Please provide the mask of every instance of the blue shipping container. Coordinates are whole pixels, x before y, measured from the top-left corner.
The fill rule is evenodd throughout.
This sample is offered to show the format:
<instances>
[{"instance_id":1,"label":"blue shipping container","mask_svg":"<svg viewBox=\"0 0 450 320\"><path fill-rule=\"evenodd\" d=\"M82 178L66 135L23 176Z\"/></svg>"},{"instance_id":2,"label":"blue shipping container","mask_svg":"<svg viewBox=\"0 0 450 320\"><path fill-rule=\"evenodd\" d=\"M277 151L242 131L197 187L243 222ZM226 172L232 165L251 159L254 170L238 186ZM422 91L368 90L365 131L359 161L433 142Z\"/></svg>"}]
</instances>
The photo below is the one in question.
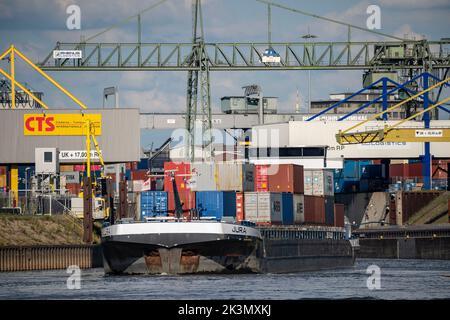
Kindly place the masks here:
<instances>
[{"instance_id":1,"label":"blue shipping container","mask_svg":"<svg viewBox=\"0 0 450 320\"><path fill-rule=\"evenodd\" d=\"M357 180L361 177L360 176L361 167L372 164L372 160L344 160L343 167L340 177L344 178L345 179L349 178L353 180Z\"/></svg>"},{"instance_id":2,"label":"blue shipping container","mask_svg":"<svg viewBox=\"0 0 450 320\"><path fill-rule=\"evenodd\" d=\"M382 178L383 176L383 165L379 164L372 164L370 165L365 165L361 166L361 168L360 175L362 179L365 178L369 179L378 178Z\"/></svg>"},{"instance_id":3,"label":"blue shipping container","mask_svg":"<svg viewBox=\"0 0 450 320\"><path fill-rule=\"evenodd\" d=\"M140 202L141 212L141 220L143 220L147 217L162 216L167 216L168 204L168 197L167 192L159 191L148 191L144 192L141 192L141 198Z\"/></svg>"},{"instance_id":4,"label":"blue shipping container","mask_svg":"<svg viewBox=\"0 0 450 320\"><path fill-rule=\"evenodd\" d=\"M294 223L294 217L293 198L293 194L291 193L282 193L282 224L285 225L293 225Z\"/></svg>"},{"instance_id":5,"label":"blue shipping container","mask_svg":"<svg viewBox=\"0 0 450 320\"><path fill-rule=\"evenodd\" d=\"M236 217L236 192L232 191L197 191L196 194L196 206L198 213L200 217L215 217L219 222L224 217Z\"/></svg>"},{"instance_id":6,"label":"blue shipping container","mask_svg":"<svg viewBox=\"0 0 450 320\"><path fill-rule=\"evenodd\" d=\"M335 193L355 193L359 192L359 180L354 180L346 179L340 178L342 179L335 179L334 182L334 189Z\"/></svg>"}]
</instances>

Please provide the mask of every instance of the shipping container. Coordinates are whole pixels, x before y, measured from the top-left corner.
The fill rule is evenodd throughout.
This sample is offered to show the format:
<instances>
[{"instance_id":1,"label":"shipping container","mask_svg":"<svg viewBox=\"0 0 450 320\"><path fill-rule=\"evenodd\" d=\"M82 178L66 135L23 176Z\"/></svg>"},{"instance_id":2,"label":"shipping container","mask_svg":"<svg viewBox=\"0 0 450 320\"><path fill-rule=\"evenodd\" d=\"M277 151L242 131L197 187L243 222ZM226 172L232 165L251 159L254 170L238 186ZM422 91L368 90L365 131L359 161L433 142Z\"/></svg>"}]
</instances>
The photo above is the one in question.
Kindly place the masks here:
<instances>
[{"instance_id":1,"label":"shipping container","mask_svg":"<svg viewBox=\"0 0 450 320\"><path fill-rule=\"evenodd\" d=\"M236 219L236 192L232 191L197 191L195 197L196 207L199 217L213 217L220 221L224 217L231 217Z\"/></svg>"},{"instance_id":2,"label":"shipping container","mask_svg":"<svg viewBox=\"0 0 450 320\"><path fill-rule=\"evenodd\" d=\"M304 195L327 196L334 196L334 184L333 179L334 171L332 170L320 169L322 170L304 170Z\"/></svg>"},{"instance_id":3,"label":"shipping container","mask_svg":"<svg viewBox=\"0 0 450 320\"><path fill-rule=\"evenodd\" d=\"M385 177L384 170L384 165L382 164L367 164L369 165L364 165L360 167L360 178L370 179L379 178L383 178Z\"/></svg>"},{"instance_id":4,"label":"shipping container","mask_svg":"<svg viewBox=\"0 0 450 320\"><path fill-rule=\"evenodd\" d=\"M337 193L356 193L360 191L360 181L358 180L351 180L343 178L336 178L336 175L334 178L334 192Z\"/></svg>"},{"instance_id":5,"label":"shipping container","mask_svg":"<svg viewBox=\"0 0 450 320\"><path fill-rule=\"evenodd\" d=\"M305 224L321 224L321 225L325 224L325 198L321 196L316 196L306 195L304 196L305 210L304 214L305 218Z\"/></svg>"},{"instance_id":6,"label":"shipping container","mask_svg":"<svg viewBox=\"0 0 450 320\"><path fill-rule=\"evenodd\" d=\"M178 192L179 194L180 200L183 205L183 210L190 210L195 209L195 192L189 191L191 190L183 190ZM174 193L172 192L167 192L168 196L168 206L170 213L172 216L175 209L174 197Z\"/></svg>"},{"instance_id":7,"label":"shipping container","mask_svg":"<svg viewBox=\"0 0 450 320\"><path fill-rule=\"evenodd\" d=\"M144 170L141 170L131 171L131 180L144 180L144 181L148 179L148 170L142 169Z\"/></svg>"},{"instance_id":8,"label":"shipping container","mask_svg":"<svg viewBox=\"0 0 450 320\"><path fill-rule=\"evenodd\" d=\"M190 163L176 162L164 162L164 191L169 192L173 192L173 187L171 173L174 172L175 176L175 181L179 192L185 190L189 190L187 183L191 178L190 173L191 175Z\"/></svg>"},{"instance_id":9,"label":"shipping container","mask_svg":"<svg viewBox=\"0 0 450 320\"><path fill-rule=\"evenodd\" d=\"M303 166L291 164L280 164L276 165L257 165L258 169L255 169L256 178L255 181L256 183L255 188L263 191L276 192L304 193L304 185ZM268 176L266 178L262 175Z\"/></svg>"},{"instance_id":10,"label":"shipping container","mask_svg":"<svg viewBox=\"0 0 450 320\"><path fill-rule=\"evenodd\" d=\"M244 193L242 192L236 192L236 221L238 222L243 221L245 220L244 201Z\"/></svg>"},{"instance_id":11,"label":"shipping container","mask_svg":"<svg viewBox=\"0 0 450 320\"><path fill-rule=\"evenodd\" d=\"M337 227L344 227L345 205L336 203L334 205L334 226Z\"/></svg>"},{"instance_id":12,"label":"shipping container","mask_svg":"<svg viewBox=\"0 0 450 320\"><path fill-rule=\"evenodd\" d=\"M192 171L192 176L189 187L195 191L254 191L254 166L255 165L235 162L222 162L214 164L206 163L195 163L191 165Z\"/></svg>"},{"instance_id":13,"label":"shipping container","mask_svg":"<svg viewBox=\"0 0 450 320\"><path fill-rule=\"evenodd\" d=\"M140 197L140 211L141 215L140 216L142 221L144 221L146 217L163 216L167 216L168 206L168 193L160 191L146 191L139 193Z\"/></svg>"},{"instance_id":14,"label":"shipping container","mask_svg":"<svg viewBox=\"0 0 450 320\"><path fill-rule=\"evenodd\" d=\"M293 194L293 202L294 220L294 224L302 224L305 222L304 205L304 197L306 196L299 194Z\"/></svg>"},{"instance_id":15,"label":"shipping container","mask_svg":"<svg viewBox=\"0 0 450 320\"><path fill-rule=\"evenodd\" d=\"M258 224L282 224L282 193L266 192L246 192L244 198L244 207L246 220L254 222Z\"/></svg>"},{"instance_id":16,"label":"shipping container","mask_svg":"<svg viewBox=\"0 0 450 320\"><path fill-rule=\"evenodd\" d=\"M294 210L293 203L294 205L293 194L291 193L283 192L282 195L282 224L285 225L293 225L294 223Z\"/></svg>"},{"instance_id":17,"label":"shipping container","mask_svg":"<svg viewBox=\"0 0 450 320\"><path fill-rule=\"evenodd\" d=\"M227 191L241 191L245 192L254 190L254 165L246 163L223 162L216 164L217 186L218 190Z\"/></svg>"},{"instance_id":18,"label":"shipping container","mask_svg":"<svg viewBox=\"0 0 450 320\"><path fill-rule=\"evenodd\" d=\"M324 196L325 208L325 224L330 225L328 226L333 226L334 224L335 217L334 216L334 196Z\"/></svg>"}]
</instances>

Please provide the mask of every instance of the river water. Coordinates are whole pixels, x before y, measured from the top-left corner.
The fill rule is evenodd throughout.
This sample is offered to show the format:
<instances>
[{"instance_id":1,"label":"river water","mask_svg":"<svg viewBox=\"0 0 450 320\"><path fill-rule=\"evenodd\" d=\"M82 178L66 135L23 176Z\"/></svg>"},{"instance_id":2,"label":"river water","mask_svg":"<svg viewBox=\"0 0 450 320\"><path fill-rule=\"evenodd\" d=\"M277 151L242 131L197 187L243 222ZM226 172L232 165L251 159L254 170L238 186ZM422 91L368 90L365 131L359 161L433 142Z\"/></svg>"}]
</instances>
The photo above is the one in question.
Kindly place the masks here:
<instances>
[{"instance_id":1,"label":"river water","mask_svg":"<svg viewBox=\"0 0 450 320\"><path fill-rule=\"evenodd\" d=\"M105 276L102 269L92 269L82 270L78 290L74 281L67 281L70 274L63 270L0 273L0 299L162 299L166 300L177 299L232 299L236 300L249 299L344 299L352 298L367 299L450 299L450 261L419 260L358 259L352 268L327 271L283 274L233 275L148 276ZM380 276L374 280L374 275L366 269L372 265L379 266ZM367 283L370 276L369 285L380 284L380 288L369 290Z\"/></svg>"}]
</instances>

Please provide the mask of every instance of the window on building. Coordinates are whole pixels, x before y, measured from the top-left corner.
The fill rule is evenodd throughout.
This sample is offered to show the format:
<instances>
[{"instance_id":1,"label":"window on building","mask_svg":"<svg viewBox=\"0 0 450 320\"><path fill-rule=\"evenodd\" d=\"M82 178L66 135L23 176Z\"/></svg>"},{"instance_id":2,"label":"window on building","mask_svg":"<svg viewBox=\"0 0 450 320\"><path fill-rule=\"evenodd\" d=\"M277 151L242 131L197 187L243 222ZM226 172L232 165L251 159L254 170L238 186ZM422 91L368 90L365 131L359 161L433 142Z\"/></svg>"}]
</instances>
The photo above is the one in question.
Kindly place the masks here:
<instances>
[{"instance_id":1,"label":"window on building","mask_svg":"<svg viewBox=\"0 0 450 320\"><path fill-rule=\"evenodd\" d=\"M53 153L51 152L44 152L44 162L49 163L53 162Z\"/></svg>"}]
</instances>

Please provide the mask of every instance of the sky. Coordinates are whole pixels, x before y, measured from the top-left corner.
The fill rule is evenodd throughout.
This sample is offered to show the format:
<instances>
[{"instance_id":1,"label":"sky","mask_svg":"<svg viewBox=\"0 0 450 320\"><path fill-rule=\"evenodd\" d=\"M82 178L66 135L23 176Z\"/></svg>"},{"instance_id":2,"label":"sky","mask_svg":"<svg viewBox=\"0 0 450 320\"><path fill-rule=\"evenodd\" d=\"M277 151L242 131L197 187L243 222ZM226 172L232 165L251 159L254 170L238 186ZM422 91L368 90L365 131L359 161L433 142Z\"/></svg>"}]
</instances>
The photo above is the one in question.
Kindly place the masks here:
<instances>
[{"instance_id":1,"label":"sky","mask_svg":"<svg viewBox=\"0 0 450 320\"><path fill-rule=\"evenodd\" d=\"M88 37L123 20L156 2L155 0L0 0L0 52L5 51L11 43L35 62L40 61L51 52L57 42L78 42L82 36ZM115 86L119 87L120 107L138 108L143 112L184 112L186 107L186 87L187 73L179 71L171 72L104 72L86 72L65 71L51 72L52 76L82 101L91 108L102 107L102 92L104 87ZM318 0L314 1L292 0L273 0L281 4L356 25L365 27L368 16L366 10L369 5L378 5L381 10L381 32L401 37L435 40L450 36L450 0L361 0ZM267 42L267 6L254 0L202 0L205 36L207 42ZM279 109L284 112L294 112L298 89L301 105L304 109L308 90L307 71L211 72L211 99L213 111L220 111L220 97L228 95L242 95L242 86L255 83L260 84L265 95L279 97ZM190 42L192 35L191 0L169 0L142 15L142 42ZM347 28L278 8L272 8L272 42L302 41L301 36L309 32L317 36L319 41L342 41L347 39ZM362 87L362 71L312 71L311 76L311 100L326 99L331 92L356 91ZM29 84L33 89L44 92L44 101L54 107L75 107L74 103L23 64L18 64L18 80ZM132 20L94 39L97 42L137 42L136 20ZM81 12L81 30L69 30L65 24L69 16L66 12L67 7L74 4L79 5ZM153 140L159 142L167 137L167 131L155 132L143 132L141 145L146 146ZM352 40L390 40L376 35L359 31L352 31ZM8 69L3 60L0 66Z\"/></svg>"}]
</instances>

